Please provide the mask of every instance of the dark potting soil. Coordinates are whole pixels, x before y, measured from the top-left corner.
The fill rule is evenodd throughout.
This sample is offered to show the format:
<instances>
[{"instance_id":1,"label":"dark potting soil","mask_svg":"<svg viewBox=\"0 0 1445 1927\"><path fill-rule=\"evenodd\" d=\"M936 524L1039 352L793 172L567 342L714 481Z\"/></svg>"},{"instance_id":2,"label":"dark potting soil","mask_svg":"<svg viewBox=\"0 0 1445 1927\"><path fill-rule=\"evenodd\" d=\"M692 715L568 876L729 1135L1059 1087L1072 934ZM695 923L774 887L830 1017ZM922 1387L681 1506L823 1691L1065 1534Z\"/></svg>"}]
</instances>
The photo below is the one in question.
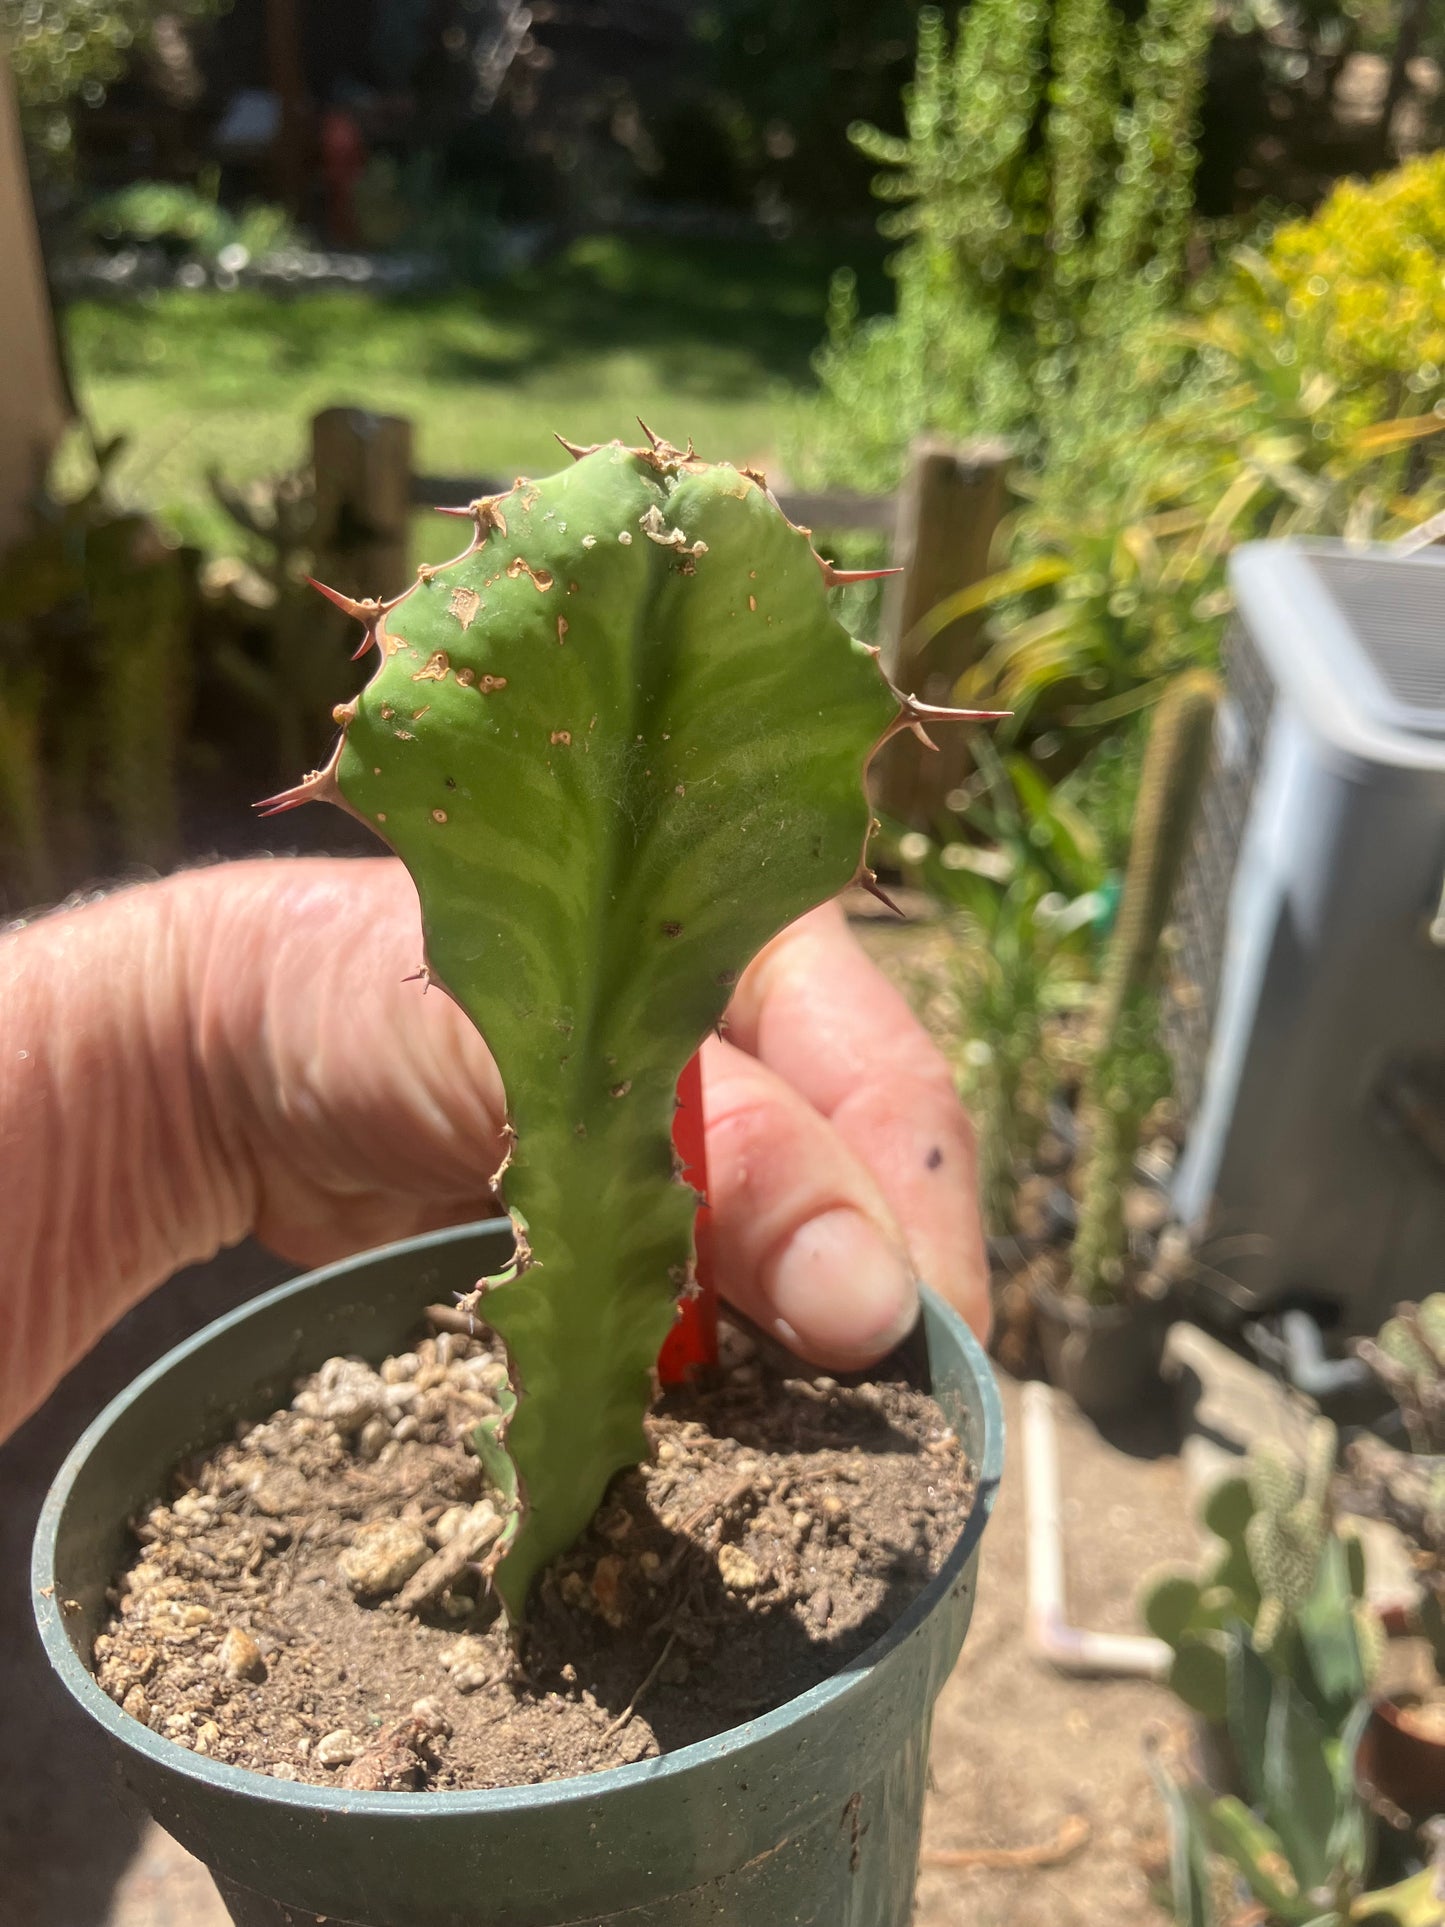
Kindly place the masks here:
<instances>
[{"instance_id":1,"label":"dark potting soil","mask_svg":"<svg viewBox=\"0 0 1445 1927\"><path fill-rule=\"evenodd\" d=\"M370 1790L456 1789L543 1782L668 1752L758 1716L842 1668L880 1636L939 1567L971 1507L973 1474L938 1406L916 1388L887 1378L857 1386L771 1368L739 1333L727 1333L726 1365L710 1383L666 1394L647 1421L653 1461L618 1477L584 1539L543 1574L520 1651L512 1649L481 1570L500 1524L468 1435L494 1405L506 1371L485 1343L445 1331L379 1367L337 1358L298 1384L294 1404L175 1473L171 1498L132 1526L140 1549L112 1592L113 1613L95 1643L96 1677L118 1703L157 1732L212 1758L286 1779Z\"/></svg>"}]
</instances>

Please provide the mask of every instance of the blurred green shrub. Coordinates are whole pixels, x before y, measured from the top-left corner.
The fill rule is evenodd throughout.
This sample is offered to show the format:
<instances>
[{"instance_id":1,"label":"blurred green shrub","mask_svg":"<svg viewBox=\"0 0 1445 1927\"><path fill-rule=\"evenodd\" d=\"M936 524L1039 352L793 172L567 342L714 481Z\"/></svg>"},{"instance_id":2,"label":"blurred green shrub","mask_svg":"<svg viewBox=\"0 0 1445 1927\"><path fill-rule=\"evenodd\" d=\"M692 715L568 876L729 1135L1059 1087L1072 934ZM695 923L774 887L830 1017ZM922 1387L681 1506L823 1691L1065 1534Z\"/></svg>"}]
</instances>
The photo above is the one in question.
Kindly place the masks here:
<instances>
[{"instance_id":1,"label":"blurred green shrub","mask_svg":"<svg viewBox=\"0 0 1445 1927\"><path fill-rule=\"evenodd\" d=\"M1034 1152L1062 1069L1063 1021L1086 1005L1105 866L1101 842L1064 785L1051 791L1027 756L1000 756L983 736L962 813L965 833L932 839L913 831L898 838L898 852L910 882L927 889L950 909L949 987L956 1076L979 1129L980 1195L987 1229L997 1236L1013 1232L1015 1189Z\"/></svg>"},{"instance_id":2,"label":"blurred green shrub","mask_svg":"<svg viewBox=\"0 0 1445 1927\"><path fill-rule=\"evenodd\" d=\"M159 243L178 255L191 257L206 266L227 265L242 266L270 252L297 243L298 232L283 208L254 202L236 214L219 204L217 174L210 169L197 185L141 180L93 200L84 212L83 229L91 239L113 246ZM227 250L241 250L231 261L221 261Z\"/></svg>"},{"instance_id":3,"label":"blurred green shrub","mask_svg":"<svg viewBox=\"0 0 1445 1927\"><path fill-rule=\"evenodd\" d=\"M897 478L908 439L921 430L1009 432L1031 447L1045 446L1056 413L1117 402L1139 371L1120 356L1124 340L1175 299L1183 267L1196 156L1192 141L1213 14L1211 0L1150 0L1137 19L1107 0L975 0L952 38L936 8L921 12L915 79L905 95L907 133L900 138L860 124L851 131L860 150L883 169L874 190L891 207L879 226L906 244L895 261L896 313L859 326L855 290L846 272L835 279L829 342L817 360L823 391L799 421L793 465L819 477L887 484Z\"/></svg>"},{"instance_id":4,"label":"blurred green shrub","mask_svg":"<svg viewBox=\"0 0 1445 1927\"><path fill-rule=\"evenodd\" d=\"M0 563L0 901L22 909L118 864L163 865L178 849L177 774L190 706L192 663L190 629L195 603L196 554L169 544L149 519L110 502L105 476L121 445L118 441L95 449L94 482L83 494L66 502L45 494L35 503L29 527Z\"/></svg>"},{"instance_id":5,"label":"blurred green shrub","mask_svg":"<svg viewBox=\"0 0 1445 1927\"><path fill-rule=\"evenodd\" d=\"M1262 253L1246 253L1237 293L1275 342L1304 339L1316 363L1341 385L1341 405L1357 421L1368 423L1429 408L1445 393L1445 151L1423 157L1369 182L1351 180L1339 185L1313 218L1282 225Z\"/></svg>"},{"instance_id":6,"label":"blurred green shrub","mask_svg":"<svg viewBox=\"0 0 1445 1927\"><path fill-rule=\"evenodd\" d=\"M1192 353L1190 369L1152 423L1097 431L1022 486L1031 498L1015 521L1009 568L931 611L923 629L940 629L969 609L999 607L989 650L965 686L995 695L1015 709L1014 739L1046 738L1068 768L1098 739L1154 700L1181 668L1214 664L1230 604L1225 568L1231 549L1244 540L1306 534L1389 540L1445 504L1445 407L1434 409L1439 370L1427 358L1432 328L1445 324L1445 252L1434 252L1434 289L1422 264L1421 163L1364 186L1352 182L1336 190L1314 221L1283 228L1264 251L1237 256L1210 306L1173 330ZM1399 305L1402 320L1393 333L1372 321ZM1269 298L1273 284L1306 289L1306 297ZM1364 243L1377 218L1397 236ZM1417 298L1397 294L1397 274ZM1313 254L1301 242L1312 233L1320 242ZM1432 302L1440 322L1424 318Z\"/></svg>"}]
</instances>

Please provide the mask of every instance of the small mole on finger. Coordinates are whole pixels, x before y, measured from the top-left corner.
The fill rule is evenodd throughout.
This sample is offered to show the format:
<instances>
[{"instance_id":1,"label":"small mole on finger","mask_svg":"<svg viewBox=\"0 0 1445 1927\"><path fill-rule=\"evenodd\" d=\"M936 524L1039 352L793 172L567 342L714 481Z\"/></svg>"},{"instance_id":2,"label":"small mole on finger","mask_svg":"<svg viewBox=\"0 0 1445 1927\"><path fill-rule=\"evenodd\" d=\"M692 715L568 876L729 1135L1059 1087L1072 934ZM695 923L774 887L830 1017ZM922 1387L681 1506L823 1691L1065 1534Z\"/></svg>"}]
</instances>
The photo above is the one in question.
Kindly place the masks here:
<instances>
[{"instance_id":1,"label":"small mole on finger","mask_svg":"<svg viewBox=\"0 0 1445 1927\"><path fill-rule=\"evenodd\" d=\"M929 1171L936 1170L943 1164L943 1154L940 1147L935 1146L928 1153L926 1159L926 1167Z\"/></svg>"}]
</instances>

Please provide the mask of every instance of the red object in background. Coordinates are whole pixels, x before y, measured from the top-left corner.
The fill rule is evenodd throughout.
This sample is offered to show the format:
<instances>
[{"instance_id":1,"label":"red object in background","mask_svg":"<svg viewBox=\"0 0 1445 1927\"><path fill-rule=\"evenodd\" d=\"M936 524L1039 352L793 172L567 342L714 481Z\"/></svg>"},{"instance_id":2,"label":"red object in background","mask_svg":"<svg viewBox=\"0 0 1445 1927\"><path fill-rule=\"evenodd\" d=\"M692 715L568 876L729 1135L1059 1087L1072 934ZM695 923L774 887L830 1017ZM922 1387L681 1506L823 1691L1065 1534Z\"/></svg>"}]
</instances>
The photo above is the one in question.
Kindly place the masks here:
<instances>
[{"instance_id":1,"label":"red object in background","mask_svg":"<svg viewBox=\"0 0 1445 1927\"><path fill-rule=\"evenodd\" d=\"M697 1294L681 1301L678 1320L664 1343L658 1361L659 1376L665 1385L683 1383L692 1367L717 1363L717 1314L716 1291L712 1276L710 1208L705 1202L698 1206L695 1225ZM700 1052L693 1055L677 1086L678 1103L673 1126L674 1145L682 1162L684 1179L706 1198L707 1173Z\"/></svg>"},{"instance_id":2,"label":"red object in background","mask_svg":"<svg viewBox=\"0 0 1445 1927\"><path fill-rule=\"evenodd\" d=\"M320 168L325 188L329 237L337 246L356 245L358 232L355 209L355 191L366 166L367 152L364 138L357 120L345 108L332 107L322 117L319 130Z\"/></svg>"}]
</instances>

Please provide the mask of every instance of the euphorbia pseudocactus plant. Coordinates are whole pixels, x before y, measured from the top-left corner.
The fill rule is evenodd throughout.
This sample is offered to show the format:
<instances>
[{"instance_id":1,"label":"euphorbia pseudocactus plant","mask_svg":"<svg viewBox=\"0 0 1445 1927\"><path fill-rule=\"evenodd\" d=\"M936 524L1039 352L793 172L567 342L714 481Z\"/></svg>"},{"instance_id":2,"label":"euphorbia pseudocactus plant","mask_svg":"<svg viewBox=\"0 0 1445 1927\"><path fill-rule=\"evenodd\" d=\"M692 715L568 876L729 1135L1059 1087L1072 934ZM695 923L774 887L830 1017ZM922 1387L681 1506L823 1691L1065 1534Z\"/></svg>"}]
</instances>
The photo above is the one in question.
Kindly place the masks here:
<instances>
[{"instance_id":1,"label":"euphorbia pseudocactus plant","mask_svg":"<svg viewBox=\"0 0 1445 1927\"><path fill-rule=\"evenodd\" d=\"M362 693L335 713L343 733L327 766L266 806L276 811L313 798L334 801L373 829L407 865L421 900L427 978L445 987L488 1041L509 1100L504 1193L518 1237L514 1264L479 1288L484 1317L506 1344L513 1392L500 1427L477 1443L512 1506L492 1577L514 1624L538 1571L581 1533L615 1472L642 1459L655 1361L691 1279L696 1194L676 1176L671 1126L679 1074L721 1015L744 966L784 926L855 881L870 884L865 767L882 741L929 720L987 714L934 709L892 689L872 649L849 637L830 610L828 590L844 580L784 515L761 477L648 436L645 446L568 447L574 466L470 505L471 544L450 564L421 567L416 584L390 603L329 595L361 620L377 668Z\"/></svg>"}]
</instances>

